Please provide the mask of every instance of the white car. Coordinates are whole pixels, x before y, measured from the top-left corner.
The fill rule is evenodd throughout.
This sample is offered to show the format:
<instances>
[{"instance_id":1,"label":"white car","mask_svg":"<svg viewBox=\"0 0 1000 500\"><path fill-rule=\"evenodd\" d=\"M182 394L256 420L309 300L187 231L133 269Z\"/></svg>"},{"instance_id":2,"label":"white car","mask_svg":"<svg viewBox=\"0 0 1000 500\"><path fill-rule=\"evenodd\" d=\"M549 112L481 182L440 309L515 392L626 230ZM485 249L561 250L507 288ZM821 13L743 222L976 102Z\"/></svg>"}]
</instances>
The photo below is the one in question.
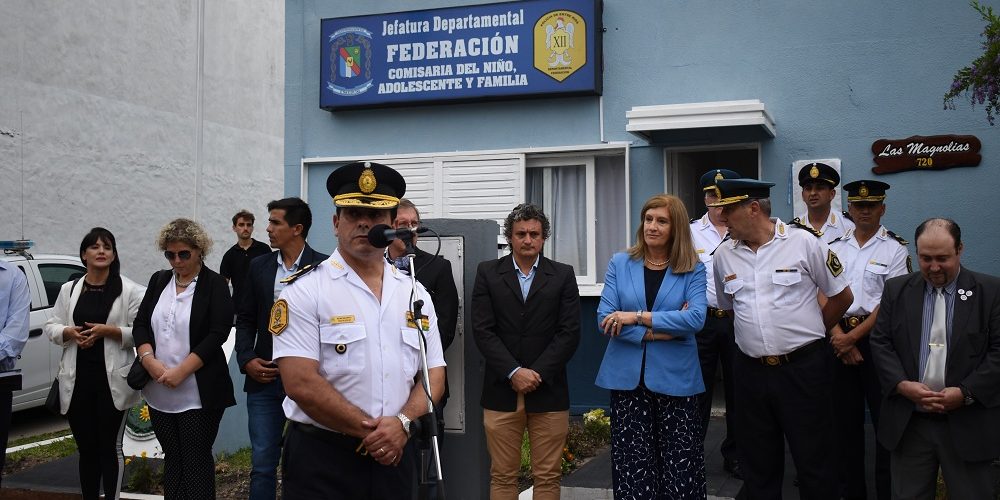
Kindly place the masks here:
<instances>
[{"instance_id":1,"label":"white car","mask_svg":"<svg viewBox=\"0 0 1000 500\"><path fill-rule=\"evenodd\" d=\"M31 254L25 251L12 252L7 249L0 254L0 259L17 265L26 275L31 297L29 338L15 367L22 370L22 390L13 393L13 412L39 406L44 403L53 380L58 372L62 351L61 347L52 343L43 332L43 327L52 314L52 309L62 285L85 274L86 270L79 257L66 255Z\"/></svg>"}]
</instances>

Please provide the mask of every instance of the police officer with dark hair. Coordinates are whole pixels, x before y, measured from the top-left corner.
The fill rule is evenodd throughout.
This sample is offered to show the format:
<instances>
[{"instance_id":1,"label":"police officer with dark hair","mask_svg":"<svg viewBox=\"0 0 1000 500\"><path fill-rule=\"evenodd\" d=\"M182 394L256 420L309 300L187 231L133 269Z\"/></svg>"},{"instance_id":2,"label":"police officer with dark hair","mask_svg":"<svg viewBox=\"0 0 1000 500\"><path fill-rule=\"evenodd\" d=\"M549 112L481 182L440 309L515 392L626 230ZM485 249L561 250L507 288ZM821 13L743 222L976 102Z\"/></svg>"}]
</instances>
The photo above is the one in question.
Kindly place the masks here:
<instances>
[{"instance_id":1,"label":"police officer with dark hair","mask_svg":"<svg viewBox=\"0 0 1000 500\"><path fill-rule=\"evenodd\" d=\"M873 425L877 430L880 413L881 392L869 341L869 334L875 324L884 285L888 279L908 273L910 269L907 242L880 224L886 210L884 202L889 185L883 182L871 180L859 180L843 185L848 195L848 210L855 224L845 235L831 242L830 247L837 254L844 266L854 299L846 314L831 330L830 342L839 361L834 361L834 389L838 462L841 478L841 495L847 499L866 499L864 422L866 401ZM890 497L889 452L880 444L876 444L875 477L877 498L886 500Z\"/></svg>"},{"instance_id":2,"label":"police officer with dark hair","mask_svg":"<svg viewBox=\"0 0 1000 500\"><path fill-rule=\"evenodd\" d=\"M283 407L290 421L283 458L283 498L364 499L410 498L413 490L415 466L413 447L409 445L410 423L428 412L427 401L420 379L420 327L425 330L427 360L433 400L438 402L444 389L445 366L434 306L425 288L417 282L415 293L424 303L421 317L416 319L410 310L411 279L385 260L383 249L373 246L366 237L374 225L391 224L399 199L405 193L405 181L398 172L382 164L361 162L345 165L331 173L326 185L337 207L333 222L339 246L327 260L292 277L273 308L269 328L274 337L274 352L288 396Z\"/></svg>"},{"instance_id":3,"label":"police officer with dark hair","mask_svg":"<svg viewBox=\"0 0 1000 500\"><path fill-rule=\"evenodd\" d=\"M801 195L808 211L792 220L813 228L820 236L824 242L828 243L844 235L848 230L854 228L853 223L841 214L832 211L832 202L837 194L836 187L840 182L840 175L832 166L818 162L808 164L801 168L798 174L798 182L802 189Z\"/></svg>"}]
</instances>

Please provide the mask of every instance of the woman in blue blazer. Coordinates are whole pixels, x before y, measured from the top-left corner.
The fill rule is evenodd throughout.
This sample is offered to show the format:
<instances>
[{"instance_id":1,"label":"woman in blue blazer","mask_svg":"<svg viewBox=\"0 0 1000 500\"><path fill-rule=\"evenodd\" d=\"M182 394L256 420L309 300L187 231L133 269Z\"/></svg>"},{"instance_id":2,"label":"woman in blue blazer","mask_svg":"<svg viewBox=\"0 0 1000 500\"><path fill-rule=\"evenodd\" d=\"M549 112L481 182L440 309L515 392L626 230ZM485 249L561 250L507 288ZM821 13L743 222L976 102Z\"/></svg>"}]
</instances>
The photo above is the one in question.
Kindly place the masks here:
<instances>
[{"instance_id":1,"label":"woman in blue blazer","mask_svg":"<svg viewBox=\"0 0 1000 500\"><path fill-rule=\"evenodd\" d=\"M678 197L663 194L652 197L644 204L635 244L626 252L615 254L609 263L598 313L598 325L610 340L596 380L598 386L611 390L613 482L615 499L682 499L706 497L703 448L700 436L701 423L697 395L704 392L695 335L703 326L707 309L705 269L694 252L686 210Z\"/></svg>"}]
</instances>

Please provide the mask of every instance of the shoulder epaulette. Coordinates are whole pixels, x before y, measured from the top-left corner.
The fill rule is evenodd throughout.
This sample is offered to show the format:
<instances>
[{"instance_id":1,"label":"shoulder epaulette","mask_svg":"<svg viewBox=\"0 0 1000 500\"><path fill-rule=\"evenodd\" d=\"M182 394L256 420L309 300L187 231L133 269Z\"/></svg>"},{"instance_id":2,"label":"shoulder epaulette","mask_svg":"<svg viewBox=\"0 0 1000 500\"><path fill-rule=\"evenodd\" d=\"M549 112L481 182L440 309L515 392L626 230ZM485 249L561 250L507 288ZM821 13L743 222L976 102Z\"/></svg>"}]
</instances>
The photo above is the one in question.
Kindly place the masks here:
<instances>
[{"instance_id":1,"label":"shoulder epaulette","mask_svg":"<svg viewBox=\"0 0 1000 500\"><path fill-rule=\"evenodd\" d=\"M709 255L714 256L714 253L727 241L731 239L730 235L728 232L719 244Z\"/></svg>"},{"instance_id":2,"label":"shoulder epaulette","mask_svg":"<svg viewBox=\"0 0 1000 500\"><path fill-rule=\"evenodd\" d=\"M321 263L317 263L313 264L307 264L291 275L281 280L281 283L287 284L291 284L304 275L320 267Z\"/></svg>"},{"instance_id":3,"label":"shoulder epaulette","mask_svg":"<svg viewBox=\"0 0 1000 500\"><path fill-rule=\"evenodd\" d=\"M851 216L848 211L842 211L842 216L846 219L852 222L854 222L852 217Z\"/></svg>"},{"instance_id":4,"label":"shoulder epaulette","mask_svg":"<svg viewBox=\"0 0 1000 500\"><path fill-rule=\"evenodd\" d=\"M887 235L894 239L898 242L903 246L907 246L908 245L908 241L904 239L890 230L887 230Z\"/></svg>"},{"instance_id":5,"label":"shoulder epaulette","mask_svg":"<svg viewBox=\"0 0 1000 500\"><path fill-rule=\"evenodd\" d=\"M819 239L823 235L814 229L814 228L806 224L801 223L798 218L794 218L792 222L788 223L789 226L805 230Z\"/></svg>"},{"instance_id":6,"label":"shoulder epaulette","mask_svg":"<svg viewBox=\"0 0 1000 500\"><path fill-rule=\"evenodd\" d=\"M689 220L689 224L693 224L696 222L700 221L700 218L696 217L697 218L692 218Z\"/></svg>"}]
</instances>

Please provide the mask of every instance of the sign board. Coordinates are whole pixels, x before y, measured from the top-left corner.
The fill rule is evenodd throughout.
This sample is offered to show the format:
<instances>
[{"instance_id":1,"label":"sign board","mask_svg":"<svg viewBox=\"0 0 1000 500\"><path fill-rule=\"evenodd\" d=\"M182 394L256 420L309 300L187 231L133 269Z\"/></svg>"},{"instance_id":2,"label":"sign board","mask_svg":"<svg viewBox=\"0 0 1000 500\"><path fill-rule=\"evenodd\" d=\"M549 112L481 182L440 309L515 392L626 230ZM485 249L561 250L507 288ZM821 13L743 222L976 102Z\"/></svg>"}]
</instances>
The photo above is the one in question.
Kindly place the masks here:
<instances>
[{"instance_id":1,"label":"sign board","mask_svg":"<svg viewBox=\"0 0 1000 500\"><path fill-rule=\"evenodd\" d=\"M323 19L321 23L321 50L320 107L329 111L425 103L501 99L562 95L595 95L601 93L601 42L602 24L599 0L530 0L524 1L351 17Z\"/></svg>"},{"instance_id":2,"label":"sign board","mask_svg":"<svg viewBox=\"0 0 1000 500\"><path fill-rule=\"evenodd\" d=\"M871 148L876 166L871 169L875 174L885 174L913 170L942 170L954 167L978 166L981 160L981 142L977 137L969 135L941 135L937 136L914 136L904 139L881 139L874 142Z\"/></svg>"}]
</instances>

